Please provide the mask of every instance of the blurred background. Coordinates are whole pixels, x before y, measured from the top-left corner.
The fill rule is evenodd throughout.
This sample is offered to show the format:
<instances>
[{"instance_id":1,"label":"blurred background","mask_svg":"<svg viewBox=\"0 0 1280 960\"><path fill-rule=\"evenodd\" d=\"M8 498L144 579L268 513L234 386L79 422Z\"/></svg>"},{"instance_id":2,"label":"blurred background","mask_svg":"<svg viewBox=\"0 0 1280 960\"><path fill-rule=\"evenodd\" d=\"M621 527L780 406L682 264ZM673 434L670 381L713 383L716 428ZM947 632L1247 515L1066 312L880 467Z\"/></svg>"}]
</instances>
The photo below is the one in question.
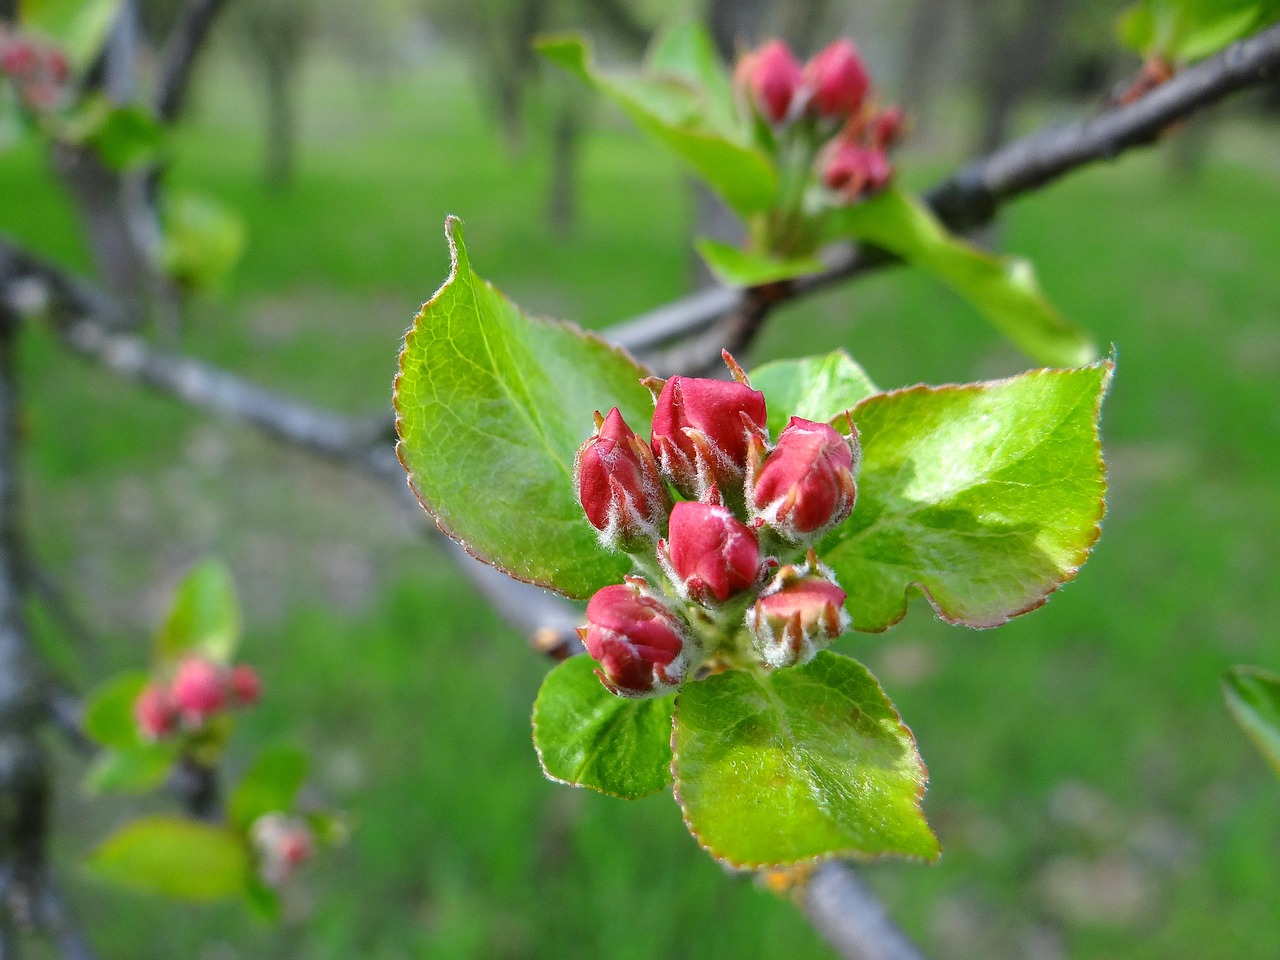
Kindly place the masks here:
<instances>
[{"instance_id":1,"label":"blurred background","mask_svg":"<svg viewBox=\"0 0 1280 960\"><path fill-rule=\"evenodd\" d=\"M1280 956L1280 785L1223 709L1218 677L1233 662L1280 667L1275 547L1280 537L1280 158L1274 87L1192 120L1155 148L1087 169L1008 207L991 239L1035 261L1049 297L1120 357L1103 427L1113 486L1103 536L1089 564L1043 609L992 632L943 627L921 603L891 632L839 642L875 672L917 736L932 778L925 809L946 850L938 865L874 864L863 873L926 951L951 958L1269 958ZM131 800L86 800L76 786L80 763L64 751L56 843L77 909L105 958L691 958L830 955L793 906L716 866L688 836L669 794L630 804L545 782L530 742L529 709L546 663L477 599L449 556L383 487L118 381L70 356L38 326L24 341L28 497L33 546L69 588L88 639L38 623L48 657L80 687L146 661L149 640L184 569L208 553L228 560L246 607L245 661L261 666L266 696L237 730L229 764L241 768L262 744L292 739L313 753L315 794L351 816L350 843L320 859L289 893L284 924L268 928L234 905L193 909L94 885L73 863L137 807ZM806 55L840 34L857 40L887 101L903 102L916 124L898 163L906 184L924 188L976 153L1033 128L1093 111L1141 65L1114 40L1121 4L1110 0L764 0L684 6L636 0L233 0L197 73L192 106L175 134L168 186L214 199L244 224L244 258L219 287L192 300L180 348L315 403L355 414L386 415L400 336L447 272L444 214L462 216L475 269L529 309L601 328L688 291L699 275L688 242L706 212L678 168L606 106L537 63L528 42L538 30L585 29L611 64L635 62L652 32L678 15L706 17L727 47L781 33ZM922 273L896 269L780 311L748 361L848 348L884 387L1006 375L1030 366L968 307ZM83 272L92 264L73 206L34 141L0 155L0 230ZM146 35L163 36L176 5L142 2Z\"/></svg>"}]
</instances>

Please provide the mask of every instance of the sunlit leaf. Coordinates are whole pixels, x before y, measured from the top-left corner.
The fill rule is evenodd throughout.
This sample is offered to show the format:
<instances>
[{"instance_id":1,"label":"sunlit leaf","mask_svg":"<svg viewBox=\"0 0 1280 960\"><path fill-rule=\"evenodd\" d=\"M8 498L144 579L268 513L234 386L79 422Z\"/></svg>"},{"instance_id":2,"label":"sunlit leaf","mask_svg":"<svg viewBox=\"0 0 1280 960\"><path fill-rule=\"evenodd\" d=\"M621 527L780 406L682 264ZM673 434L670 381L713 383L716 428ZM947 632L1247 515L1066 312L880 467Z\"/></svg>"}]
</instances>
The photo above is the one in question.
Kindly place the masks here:
<instances>
[{"instance_id":1,"label":"sunlit leaf","mask_svg":"<svg viewBox=\"0 0 1280 960\"><path fill-rule=\"evenodd\" d=\"M86 865L97 878L123 887L185 901L210 901L229 898L243 893L250 878L251 868L249 851L241 837L227 827L170 816L156 816L133 821L114 834L89 856Z\"/></svg>"},{"instance_id":2,"label":"sunlit leaf","mask_svg":"<svg viewBox=\"0 0 1280 960\"><path fill-rule=\"evenodd\" d=\"M814 257L803 257L782 259L766 254L747 251L733 245L702 238L695 242L697 250L717 278L728 285L741 286L756 286L820 272L823 268L822 262Z\"/></svg>"},{"instance_id":3,"label":"sunlit leaf","mask_svg":"<svg viewBox=\"0 0 1280 960\"><path fill-rule=\"evenodd\" d=\"M170 662L194 651L219 663L229 663L238 645L241 627L239 607L230 572L220 561L206 560L191 570L178 587L169 615L156 637L156 654L159 662Z\"/></svg>"},{"instance_id":4,"label":"sunlit leaf","mask_svg":"<svg viewBox=\"0 0 1280 960\"><path fill-rule=\"evenodd\" d=\"M1273 768L1280 774L1280 676L1253 666L1236 666L1227 671L1223 679L1224 696L1231 713Z\"/></svg>"},{"instance_id":5,"label":"sunlit leaf","mask_svg":"<svg viewBox=\"0 0 1280 960\"><path fill-rule=\"evenodd\" d=\"M764 393L767 403L767 426L775 440L792 416L820 422L831 422L868 397L879 391L859 365L842 349L826 355L777 361L766 364L752 370L750 376L752 386Z\"/></svg>"}]
</instances>

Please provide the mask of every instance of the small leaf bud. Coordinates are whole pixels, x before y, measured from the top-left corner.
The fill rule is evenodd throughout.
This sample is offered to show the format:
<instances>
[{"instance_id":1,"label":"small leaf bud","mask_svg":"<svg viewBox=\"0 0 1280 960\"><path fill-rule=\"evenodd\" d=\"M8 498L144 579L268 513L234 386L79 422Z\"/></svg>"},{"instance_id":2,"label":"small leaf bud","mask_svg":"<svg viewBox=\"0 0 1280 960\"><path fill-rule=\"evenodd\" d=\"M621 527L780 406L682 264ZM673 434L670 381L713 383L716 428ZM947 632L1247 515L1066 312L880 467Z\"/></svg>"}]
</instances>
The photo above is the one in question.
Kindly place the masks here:
<instances>
[{"instance_id":1,"label":"small leaf bud","mask_svg":"<svg viewBox=\"0 0 1280 960\"><path fill-rule=\"evenodd\" d=\"M643 587L643 581L632 579L628 583L601 588L589 601L586 612L587 624L578 631L587 651L600 666L597 675L606 688L618 696L633 698L659 696L677 687L684 679L688 666L686 629L679 617Z\"/></svg>"},{"instance_id":2,"label":"small leaf bud","mask_svg":"<svg viewBox=\"0 0 1280 960\"><path fill-rule=\"evenodd\" d=\"M757 583L761 567L761 558L756 534L725 507L717 503L686 501L675 504L671 514L669 541L659 541L658 559L682 595L705 605L723 601Z\"/></svg>"},{"instance_id":3,"label":"small leaf bud","mask_svg":"<svg viewBox=\"0 0 1280 960\"><path fill-rule=\"evenodd\" d=\"M582 445L575 458L574 470L576 494L589 520L598 531L601 542L608 547L634 551L649 550L660 536L669 508L669 499L652 453L646 443L632 432L616 406L602 421L597 413L597 432Z\"/></svg>"},{"instance_id":4,"label":"small leaf bud","mask_svg":"<svg viewBox=\"0 0 1280 960\"><path fill-rule=\"evenodd\" d=\"M748 504L754 517L776 531L787 540L796 543L813 540L843 522L852 512L856 497L855 471L858 451L856 432L846 438L828 424L792 417L773 450L761 463L753 456L748 482Z\"/></svg>"}]
</instances>

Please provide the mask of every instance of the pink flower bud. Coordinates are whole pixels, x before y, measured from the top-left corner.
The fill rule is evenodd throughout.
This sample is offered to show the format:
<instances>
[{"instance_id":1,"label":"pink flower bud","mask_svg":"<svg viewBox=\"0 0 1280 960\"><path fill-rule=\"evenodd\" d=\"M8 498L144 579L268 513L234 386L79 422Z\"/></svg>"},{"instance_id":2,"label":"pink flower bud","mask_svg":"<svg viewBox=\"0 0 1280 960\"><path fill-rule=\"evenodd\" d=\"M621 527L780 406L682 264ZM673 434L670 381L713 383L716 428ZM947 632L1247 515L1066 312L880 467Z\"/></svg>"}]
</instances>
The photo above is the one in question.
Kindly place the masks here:
<instances>
[{"instance_id":1,"label":"pink flower bud","mask_svg":"<svg viewBox=\"0 0 1280 960\"><path fill-rule=\"evenodd\" d=\"M252 667L243 664L232 667L228 680L232 701L236 706L245 707L251 706L257 702L261 693L261 681L257 673Z\"/></svg>"},{"instance_id":2,"label":"pink flower bud","mask_svg":"<svg viewBox=\"0 0 1280 960\"><path fill-rule=\"evenodd\" d=\"M831 571L819 565L811 552L809 562L800 566L783 568L747 612L745 622L752 635L754 646L766 664L775 669L807 662L848 627L851 619L843 606L847 594L835 582Z\"/></svg>"},{"instance_id":3,"label":"pink flower bud","mask_svg":"<svg viewBox=\"0 0 1280 960\"><path fill-rule=\"evenodd\" d=\"M685 501L676 504L671 512L669 541L659 541L659 559L674 583L684 595L700 603L722 602L757 582L761 561L757 535L725 507L715 503Z\"/></svg>"},{"instance_id":4,"label":"pink flower bud","mask_svg":"<svg viewBox=\"0 0 1280 960\"><path fill-rule=\"evenodd\" d=\"M794 99L803 82L801 68L787 44L781 40L773 40L742 57L735 72L735 79L752 104L770 123L779 124L786 119Z\"/></svg>"},{"instance_id":5,"label":"pink flower bud","mask_svg":"<svg viewBox=\"0 0 1280 960\"><path fill-rule=\"evenodd\" d=\"M898 143L904 135L906 126L906 118L901 108L897 106L891 106L877 113L871 121L869 137L871 144L876 148L882 151L886 151Z\"/></svg>"},{"instance_id":6,"label":"pink flower bud","mask_svg":"<svg viewBox=\"0 0 1280 960\"><path fill-rule=\"evenodd\" d=\"M151 741L157 740L173 731L177 720L177 710L164 689L156 683L150 683L143 689L134 703L133 712L139 731L144 738Z\"/></svg>"},{"instance_id":7,"label":"pink flower bud","mask_svg":"<svg viewBox=\"0 0 1280 960\"><path fill-rule=\"evenodd\" d=\"M315 848L315 841L309 826L300 819L273 812L259 817L252 825L250 833L258 858L259 872L264 882L273 887L278 887L286 883L299 867L312 858Z\"/></svg>"},{"instance_id":8,"label":"pink flower bud","mask_svg":"<svg viewBox=\"0 0 1280 960\"><path fill-rule=\"evenodd\" d=\"M753 463L748 485L749 506L754 516L792 542L812 540L844 521L852 511L856 496L856 486L854 481L856 433L846 438L828 424L792 417L773 450L760 465Z\"/></svg>"},{"instance_id":9,"label":"pink flower bud","mask_svg":"<svg viewBox=\"0 0 1280 960\"><path fill-rule=\"evenodd\" d=\"M660 536L669 508L669 498L648 445L633 433L616 407L601 421L597 413L597 432L582 445L577 454L574 467L576 494L589 520L600 532L600 542L611 548L650 549Z\"/></svg>"},{"instance_id":10,"label":"pink flower bud","mask_svg":"<svg viewBox=\"0 0 1280 960\"><path fill-rule=\"evenodd\" d=\"M55 48L45 50L44 61L44 68L51 81L56 85L60 86L66 81L69 74L69 66L65 55L59 50Z\"/></svg>"},{"instance_id":11,"label":"pink flower bud","mask_svg":"<svg viewBox=\"0 0 1280 960\"><path fill-rule=\"evenodd\" d=\"M30 73L38 64L38 55L36 49L31 43L23 40L13 40L6 45L0 53L0 72L12 76L20 76Z\"/></svg>"},{"instance_id":12,"label":"pink flower bud","mask_svg":"<svg viewBox=\"0 0 1280 960\"><path fill-rule=\"evenodd\" d=\"M674 376L664 383L658 396L652 422L651 444L661 470L684 496L699 498L714 484L726 489L739 489L745 470L747 452L751 437L765 432L766 406L763 394L750 388L748 383Z\"/></svg>"},{"instance_id":13,"label":"pink flower bud","mask_svg":"<svg viewBox=\"0 0 1280 960\"><path fill-rule=\"evenodd\" d=\"M586 609L587 625L579 631L587 651L600 665L597 675L606 688L618 696L637 698L662 695L682 683L688 667L686 630L680 619L659 600L640 589L640 580L608 587L595 592Z\"/></svg>"},{"instance_id":14,"label":"pink flower bud","mask_svg":"<svg viewBox=\"0 0 1280 960\"><path fill-rule=\"evenodd\" d=\"M200 724L211 714L221 709L227 704L228 690L227 676L223 668L202 657L191 657L181 663L174 678L171 689L172 698L183 717L194 725Z\"/></svg>"},{"instance_id":15,"label":"pink flower bud","mask_svg":"<svg viewBox=\"0 0 1280 960\"><path fill-rule=\"evenodd\" d=\"M846 39L838 39L814 56L804 68L805 82L811 92L808 108L820 116L831 119L841 119L853 116L859 109L871 84L864 64L854 44Z\"/></svg>"},{"instance_id":16,"label":"pink flower bud","mask_svg":"<svg viewBox=\"0 0 1280 960\"><path fill-rule=\"evenodd\" d=\"M825 151L820 163L823 181L827 187L841 196L847 203L882 190L892 178L892 166L883 150L864 146L842 139L834 143L831 149Z\"/></svg>"}]
</instances>

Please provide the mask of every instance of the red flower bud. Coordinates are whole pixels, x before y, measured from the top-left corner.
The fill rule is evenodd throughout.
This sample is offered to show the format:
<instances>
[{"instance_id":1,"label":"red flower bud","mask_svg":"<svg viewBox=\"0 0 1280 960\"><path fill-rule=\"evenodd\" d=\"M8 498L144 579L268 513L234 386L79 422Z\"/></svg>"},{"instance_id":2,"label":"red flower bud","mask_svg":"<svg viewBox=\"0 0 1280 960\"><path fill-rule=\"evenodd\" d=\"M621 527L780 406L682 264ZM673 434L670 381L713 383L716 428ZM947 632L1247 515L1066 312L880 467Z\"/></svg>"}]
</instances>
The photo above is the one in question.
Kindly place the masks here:
<instances>
[{"instance_id":1,"label":"red flower bud","mask_svg":"<svg viewBox=\"0 0 1280 960\"><path fill-rule=\"evenodd\" d=\"M831 149L825 151L821 163L822 178L827 187L838 194L847 202L852 202L862 197L882 190L891 180L893 171L892 166L883 150L864 146L842 139L834 143Z\"/></svg>"},{"instance_id":2,"label":"red flower bud","mask_svg":"<svg viewBox=\"0 0 1280 960\"><path fill-rule=\"evenodd\" d=\"M264 882L273 887L278 887L287 882L296 870L313 856L316 842L309 827L303 820L276 812L260 816L253 824L250 831L254 846L258 854L260 874Z\"/></svg>"},{"instance_id":3,"label":"red flower bud","mask_svg":"<svg viewBox=\"0 0 1280 960\"><path fill-rule=\"evenodd\" d=\"M778 668L809 662L821 649L847 629L851 619L843 606L847 594L834 581L831 571L819 565L811 552L808 564L782 569L745 615L745 622L752 635L755 647L767 665Z\"/></svg>"},{"instance_id":4,"label":"red flower bud","mask_svg":"<svg viewBox=\"0 0 1280 960\"><path fill-rule=\"evenodd\" d=\"M684 501L675 505L671 513L669 541L659 541L659 558L672 580L684 595L700 603L722 602L755 583L759 575L761 560L756 534L725 507L715 503Z\"/></svg>"},{"instance_id":5,"label":"red flower bud","mask_svg":"<svg viewBox=\"0 0 1280 960\"><path fill-rule=\"evenodd\" d=\"M743 56L735 72L735 79L755 108L771 123L780 124L786 119L794 99L802 85L803 78L800 66L786 43L781 40L774 40Z\"/></svg>"},{"instance_id":6,"label":"red flower bud","mask_svg":"<svg viewBox=\"0 0 1280 960\"><path fill-rule=\"evenodd\" d=\"M172 698L183 717L195 725L202 723L209 715L223 708L227 702L228 689L226 672L219 666L204 658L192 657L181 663L174 678L171 689Z\"/></svg>"},{"instance_id":7,"label":"red flower bud","mask_svg":"<svg viewBox=\"0 0 1280 960\"><path fill-rule=\"evenodd\" d=\"M605 686L616 695L635 698L662 695L682 683L688 667L688 659L685 653L686 631L680 619L659 600L644 592L633 582L601 588L589 601L586 612L587 625L578 631L588 652L600 665L597 675Z\"/></svg>"},{"instance_id":8,"label":"red flower bud","mask_svg":"<svg viewBox=\"0 0 1280 960\"><path fill-rule=\"evenodd\" d=\"M52 48L45 51L44 62L44 69L53 83L60 86L66 81L69 73L69 67L67 59L60 49Z\"/></svg>"},{"instance_id":9,"label":"red flower bud","mask_svg":"<svg viewBox=\"0 0 1280 960\"><path fill-rule=\"evenodd\" d=\"M886 151L898 143L904 135L906 126L906 118L901 108L897 106L891 106L877 113L871 121L869 138L872 145L882 151Z\"/></svg>"},{"instance_id":10,"label":"red flower bud","mask_svg":"<svg viewBox=\"0 0 1280 960\"><path fill-rule=\"evenodd\" d=\"M864 64L854 44L846 39L838 39L814 56L804 68L804 79L811 92L808 108L820 116L833 119L847 118L857 113L870 86L869 78Z\"/></svg>"},{"instance_id":11,"label":"red flower bud","mask_svg":"<svg viewBox=\"0 0 1280 960\"><path fill-rule=\"evenodd\" d=\"M228 680L232 701L236 706L247 707L256 703L261 693L261 681L257 673L251 666L241 664L232 668Z\"/></svg>"},{"instance_id":12,"label":"red flower bud","mask_svg":"<svg viewBox=\"0 0 1280 960\"><path fill-rule=\"evenodd\" d=\"M38 55L36 49L31 43L23 40L13 40L0 51L0 72L12 76L20 76L30 73L38 64Z\"/></svg>"},{"instance_id":13,"label":"red flower bud","mask_svg":"<svg viewBox=\"0 0 1280 960\"><path fill-rule=\"evenodd\" d=\"M846 438L828 424L792 417L773 450L761 464L753 463L748 484L748 499L753 515L792 542L811 540L847 519L853 509L857 488L854 481L856 434Z\"/></svg>"},{"instance_id":14,"label":"red flower bud","mask_svg":"<svg viewBox=\"0 0 1280 960\"><path fill-rule=\"evenodd\" d=\"M134 704L133 713L140 732L145 739L153 741L159 739L173 731L177 720L177 710L164 689L156 683L150 683L141 691Z\"/></svg>"},{"instance_id":15,"label":"red flower bud","mask_svg":"<svg viewBox=\"0 0 1280 960\"><path fill-rule=\"evenodd\" d=\"M582 445L577 454L574 467L576 494L589 520L600 532L601 543L614 548L649 549L660 536L669 507L669 499L650 449L627 425L616 406L602 421L597 413L597 432Z\"/></svg>"},{"instance_id":16,"label":"red flower bud","mask_svg":"<svg viewBox=\"0 0 1280 960\"><path fill-rule=\"evenodd\" d=\"M765 433L766 409L764 396L746 383L675 376L664 383L658 396L652 422L651 444L661 470L685 496L699 498L714 484L727 489L739 488L744 474L749 443L752 436Z\"/></svg>"}]
</instances>

